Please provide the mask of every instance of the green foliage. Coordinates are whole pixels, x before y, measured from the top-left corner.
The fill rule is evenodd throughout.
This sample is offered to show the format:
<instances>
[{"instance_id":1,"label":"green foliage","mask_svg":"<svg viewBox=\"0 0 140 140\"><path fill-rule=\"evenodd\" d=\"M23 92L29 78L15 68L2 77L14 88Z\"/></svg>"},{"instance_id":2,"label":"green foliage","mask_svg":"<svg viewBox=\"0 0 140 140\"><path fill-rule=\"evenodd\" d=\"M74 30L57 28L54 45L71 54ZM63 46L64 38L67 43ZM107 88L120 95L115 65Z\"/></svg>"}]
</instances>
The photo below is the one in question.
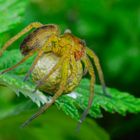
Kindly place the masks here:
<instances>
[{"instance_id":1,"label":"green foliage","mask_svg":"<svg viewBox=\"0 0 140 140\"><path fill-rule=\"evenodd\" d=\"M132 113L136 113L140 112L140 99L138 99L131 95L127 93L121 92L117 90L109 88L107 90L111 97L104 95L103 90L102 92L102 87L96 85L95 88L95 96L94 101L90 110L89 114L94 117L101 117L103 116L101 110L101 108L111 113L113 113L117 112L123 115L125 115L127 111L128 112ZM48 96L45 96L42 92L38 91L35 93L33 93L35 86L31 81L29 82L23 82L23 80L24 76L28 69L31 64L31 60L28 60L25 64L21 65L17 70L13 70L12 72L0 76L0 83L3 85L10 87L13 91L19 95L21 92L24 96L28 97L39 106L42 104L46 103L52 97ZM56 102L56 105L61 109L68 115L75 119L79 120L79 116L78 111L76 106L77 106L83 110L86 109L90 92L89 91L89 86L90 80L86 79L83 79L78 87L70 94L61 96ZM1 70L11 66L18 61L21 57L18 50L11 50L13 51L8 51L0 58L1 64L0 66Z\"/></svg>"},{"instance_id":2,"label":"green foliage","mask_svg":"<svg viewBox=\"0 0 140 140\"><path fill-rule=\"evenodd\" d=\"M31 101L27 103L23 103L26 105L21 104L17 104L16 107L10 108L12 109L8 111L13 115L2 120L0 124L0 138L6 140L4 139L12 138L17 140L21 140L25 139L30 140L28 139L43 140L49 139L54 140L86 140L84 139L90 140L91 138L95 140L108 140L110 139L108 134L104 131L104 129L99 126L96 122L90 119L85 120L88 123L83 124L79 133L76 132L75 128L76 124L75 121L66 116L62 113L59 110L59 113L55 107L51 108L50 112L49 112L45 114L35 121L34 121L32 126L25 129L19 129L19 127L24 120L34 112L28 111L24 112L19 115L15 114L14 115L11 113L16 112L20 113L19 112L22 106L26 107L25 108L31 105Z\"/></svg>"},{"instance_id":3,"label":"green foliage","mask_svg":"<svg viewBox=\"0 0 140 140\"><path fill-rule=\"evenodd\" d=\"M0 0L0 16L1 14L0 21L0 33L4 32L11 29L16 25L21 22L23 13L25 12L25 7L27 3L27 0L22 1L20 0Z\"/></svg>"},{"instance_id":4,"label":"green foliage","mask_svg":"<svg viewBox=\"0 0 140 140\"><path fill-rule=\"evenodd\" d=\"M129 94L129 93L119 91L115 89L111 88L107 88L108 93L112 96L111 97L105 96L102 90L102 87L98 85L96 85L95 88L95 95L94 102L91 109L90 114L95 117L99 117L102 116L100 108L102 108L107 111L111 113L115 113L116 112L122 115L126 115L126 112L135 113L136 113L140 112L140 100L139 98L135 98L134 96ZM87 105L88 96L86 95L89 95L89 80L85 79L84 78L81 82L81 83L77 89L76 90L79 96L79 99L77 99L78 104L83 108L81 109L85 109ZM83 97L80 97L81 93Z\"/></svg>"}]
</instances>

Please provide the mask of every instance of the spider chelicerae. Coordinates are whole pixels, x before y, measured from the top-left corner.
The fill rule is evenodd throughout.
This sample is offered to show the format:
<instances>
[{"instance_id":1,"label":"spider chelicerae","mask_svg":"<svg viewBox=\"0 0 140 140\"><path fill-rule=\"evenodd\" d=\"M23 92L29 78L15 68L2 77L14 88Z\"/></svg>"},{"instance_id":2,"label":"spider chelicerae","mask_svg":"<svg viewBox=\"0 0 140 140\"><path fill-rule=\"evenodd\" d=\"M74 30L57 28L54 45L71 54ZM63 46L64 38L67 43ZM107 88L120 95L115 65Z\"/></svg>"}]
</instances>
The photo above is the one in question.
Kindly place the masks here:
<instances>
[{"instance_id":1,"label":"spider chelicerae","mask_svg":"<svg viewBox=\"0 0 140 140\"><path fill-rule=\"evenodd\" d=\"M21 126L26 126L30 122L41 114L47 109L54 103L56 99L64 93L68 93L74 89L78 85L82 78L86 70L90 74L91 78L90 83L90 92L88 104L87 109L83 113L79 122L79 124L83 122L92 104L93 99L94 95L94 88L95 78L93 64L94 61L104 93L107 94L106 91L104 79L101 67L99 61L98 57L96 55L92 50L87 47L85 41L75 36L68 30L65 31L64 34L60 34L60 31L58 26L54 24L48 24L44 25L38 22L35 22L30 24L12 38L8 40L0 51L0 57L6 49L14 42L26 33L35 28L35 30L28 35L23 41L20 46L21 53L24 55L23 59L13 66L1 72L3 74L15 68L24 62L36 53L36 57L31 66L25 77L24 81L26 81L33 72L33 78L36 83L36 89L34 90L40 89L45 92L53 94L51 101L45 104L41 107L37 113L36 113ZM46 58L53 57L54 61L57 60L51 69L42 75L38 76L39 75L36 71L39 61L44 61L46 56ZM51 76L59 70L55 77L60 77L58 78L54 78L51 82ZM43 67L39 67L40 70Z\"/></svg>"}]
</instances>

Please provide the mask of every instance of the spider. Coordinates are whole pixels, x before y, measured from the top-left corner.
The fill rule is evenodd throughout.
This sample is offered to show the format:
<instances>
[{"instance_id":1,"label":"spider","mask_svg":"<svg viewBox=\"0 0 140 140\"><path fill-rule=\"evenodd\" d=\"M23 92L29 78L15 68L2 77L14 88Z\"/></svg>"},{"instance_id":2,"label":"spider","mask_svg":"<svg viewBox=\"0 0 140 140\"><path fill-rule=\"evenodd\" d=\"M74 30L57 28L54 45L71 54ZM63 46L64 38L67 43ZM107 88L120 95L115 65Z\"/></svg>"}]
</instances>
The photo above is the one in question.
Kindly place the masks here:
<instances>
[{"instance_id":1,"label":"spider","mask_svg":"<svg viewBox=\"0 0 140 140\"><path fill-rule=\"evenodd\" d=\"M65 31L64 34L60 34L60 31L58 26L54 24L48 24L44 25L38 22L33 22L26 27L12 38L6 42L0 52L0 57L6 49L13 43L22 36L34 28L36 29L30 33L23 41L20 46L21 53L24 55L23 59L18 62L18 63L7 69L1 72L1 74L3 74L7 72L12 70L24 62L29 58L36 53L36 57L31 66L25 77L24 81L26 81L32 73L38 62L43 56L45 54L51 53L51 55L56 55L54 56L59 57L59 61L55 64L48 74L44 75L40 80L38 77L38 79L35 91L37 89L47 82L49 83L49 76L51 76L58 69L60 69L60 79L57 83L57 88L55 88L55 84L53 90L51 91L56 93L54 93L50 102L45 104L41 107L37 113L36 113L30 118L22 125L23 127L27 125L33 120L46 111L55 101L55 100L65 92L68 93L74 89L79 83L81 79L85 72L86 71L90 74L91 78L90 83L90 92L88 104L80 119L79 124L81 124L86 117L90 108L91 107L94 95L94 90L95 76L94 72L93 63L95 64L104 93L107 94L106 91L106 87L105 85L103 73L100 65L99 60L95 53L90 49L87 47L85 41L75 36L68 30ZM69 83L70 76L72 81L78 80L71 86L66 86L71 83L70 81ZM49 92L46 87L45 92ZM77 75L79 74L80 76Z\"/></svg>"}]
</instances>

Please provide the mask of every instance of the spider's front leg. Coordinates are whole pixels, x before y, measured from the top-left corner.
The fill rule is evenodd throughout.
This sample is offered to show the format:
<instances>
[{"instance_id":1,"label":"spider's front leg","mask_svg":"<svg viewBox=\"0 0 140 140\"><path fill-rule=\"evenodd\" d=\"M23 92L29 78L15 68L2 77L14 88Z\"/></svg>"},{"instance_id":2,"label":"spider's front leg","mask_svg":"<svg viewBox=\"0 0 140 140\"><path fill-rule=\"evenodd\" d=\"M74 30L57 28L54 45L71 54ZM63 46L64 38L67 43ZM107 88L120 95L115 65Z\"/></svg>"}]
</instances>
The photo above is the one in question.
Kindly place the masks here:
<instances>
[{"instance_id":1,"label":"spider's front leg","mask_svg":"<svg viewBox=\"0 0 140 140\"><path fill-rule=\"evenodd\" d=\"M90 84L90 94L88 102L88 106L87 107L83 113L80 119L80 122L78 124L78 131L82 122L83 122L87 115L91 107L93 100L94 95L94 91L95 77L94 70L92 64L87 56L85 56L82 58L82 62L83 62L91 77Z\"/></svg>"},{"instance_id":2,"label":"spider's front leg","mask_svg":"<svg viewBox=\"0 0 140 140\"><path fill-rule=\"evenodd\" d=\"M111 97L111 95L107 93L106 88L104 77L100 63L98 58L94 52L90 49L87 47L86 46L86 51L88 55L92 58L97 69L98 75L99 75L99 79L101 83L103 90L103 92L106 96Z\"/></svg>"},{"instance_id":3,"label":"spider's front leg","mask_svg":"<svg viewBox=\"0 0 140 140\"><path fill-rule=\"evenodd\" d=\"M50 102L45 104L43 107L41 107L39 111L30 118L24 123L23 123L21 127L25 127L26 126L33 120L46 111L55 101L60 95L61 97L61 95L65 89L67 83L68 75L69 60L68 58L65 58L65 60L62 66L61 73L61 77L60 88L59 89L52 98Z\"/></svg>"},{"instance_id":4,"label":"spider's front leg","mask_svg":"<svg viewBox=\"0 0 140 140\"><path fill-rule=\"evenodd\" d=\"M0 51L0 57L6 49L13 43L23 35L28 32L32 29L34 28L38 28L44 25L38 22L34 22L30 24L26 27L20 32L9 40L5 43L3 47Z\"/></svg>"}]
</instances>

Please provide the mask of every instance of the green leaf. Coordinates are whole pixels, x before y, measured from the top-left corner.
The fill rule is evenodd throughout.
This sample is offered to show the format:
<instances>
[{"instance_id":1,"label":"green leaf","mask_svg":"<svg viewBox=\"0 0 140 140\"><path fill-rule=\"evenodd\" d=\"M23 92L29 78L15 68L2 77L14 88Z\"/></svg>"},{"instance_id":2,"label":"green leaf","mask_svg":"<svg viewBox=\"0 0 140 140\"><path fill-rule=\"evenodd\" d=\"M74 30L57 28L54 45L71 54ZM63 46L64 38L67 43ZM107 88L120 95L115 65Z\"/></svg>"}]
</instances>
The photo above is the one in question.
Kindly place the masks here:
<instances>
[{"instance_id":1,"label":"green leaf","mask_svg":"<svg viewBox=\"0 0 140 140\"><path fill-rule=\"evenodd\" d=\"M107 88L108 93L112 96L110 97L105 95L102 90L102 87L98 85L95 85L95 95L93 103L90 111L90 115L95 116L93 117L98 117L102 116L101 112L101 108L102 108L107 111L111 113L115 113L116 112L122 115L126 115L127 112L132 113L136 113L140 112L140 100L139 98L135 98L134 96L129 94L129 93L119 91L116 89L111 88ZM76 97L77 95L76 102L82 109L84 109L86 108L89 94L90 94L89 89L90 84L89 86L90 81L87 79L83 79L80 84L79 86L75 91Z\"/></svg>"},{"instance_id":2,"label":"green leaf","mask_svg":"<svg viewBox=\"0 0 140 140\"><path fill-rule=\"evenodd\" d=\"M21 23L22 18L22 14L23 15L25 11L25 7L27 3L27 0L21 1L23 0L0 0L0 26L1 26L0 29L0 34L15 27L16 24Z\"/></svg>"},{"instance_id":3,"label":"green leaf","mask_svg":"<svg viewBox=\"0 0 140 140\"><path fill-rule=\"evenodd\" d=\"M46 96L42 93L40 91L36 91L34 94L33 92L35 88L36 87L32 84L28 82L28 83L23 82L23 77L21 76L19 76L11 74L3 74L5 75L1 75L0 78L0 84L6 86L7 86L12 90L18 95L21 93L26 97L28 97L39 106L42 104L47 103L45 102L49 101L50 98Z\"/></svg>"},{"instance_id":4,"label":"green leaf","mask_svg":"<svg viewBox=\"0 0 140 140\"><path fill-rule=\"evenodd\" d=\"M135 98L134 96L124 92L121 92L115 89L111 88L107 88L108 93L111 95L111 98L103 94L102 89L102 87L98 85L95 85L95 94L94 101L90 110L89 114L94 117L96 118L98 117L102 117L103 115L101 111L101 108L111 113L115 113L116 112L122 115L124 115L128 112L132 113L136 113L140 112L140 100L139 98ZM25 74L31 65L32 59L30 59L16 69L6 74L0 76L0 84L7 86L13 90L17 95L22 94L27 97L28 97L39 106L45 103L50 100L51 97L47 95L46 96L40 91L35 92L37 93L33 93L35 86L31 81L27 82L23 82L23 79ZM86 79L83 79L78 87L70 94L64 95L59 98L56 102L57 107L63 111L68 115L77 120L79 119L78 108L77 110L78 105L83 111L87 106L88 100L90 92L89 91L89 86L90 80ZM1 70L11 66L21 59L22 57L19 51L17 50L13 50L11 51L6 51L2 57L0 57L0 68Z\"/></svg>"},{"instance_id":5,"label":"green leaf","mask_svg":"<svg viewBox=\"0 0 140 140\"><path fill-rule=\"evenodd\" d=\"M58 100L57 99L55 104L57 105L58 109L62 109L62 111L63 111L68 115L77 120L79 120L79 114L77 109L75 105L75 100L70 97L63 95L65 96L61 96Z\"/></svg>"}]
</instances>

